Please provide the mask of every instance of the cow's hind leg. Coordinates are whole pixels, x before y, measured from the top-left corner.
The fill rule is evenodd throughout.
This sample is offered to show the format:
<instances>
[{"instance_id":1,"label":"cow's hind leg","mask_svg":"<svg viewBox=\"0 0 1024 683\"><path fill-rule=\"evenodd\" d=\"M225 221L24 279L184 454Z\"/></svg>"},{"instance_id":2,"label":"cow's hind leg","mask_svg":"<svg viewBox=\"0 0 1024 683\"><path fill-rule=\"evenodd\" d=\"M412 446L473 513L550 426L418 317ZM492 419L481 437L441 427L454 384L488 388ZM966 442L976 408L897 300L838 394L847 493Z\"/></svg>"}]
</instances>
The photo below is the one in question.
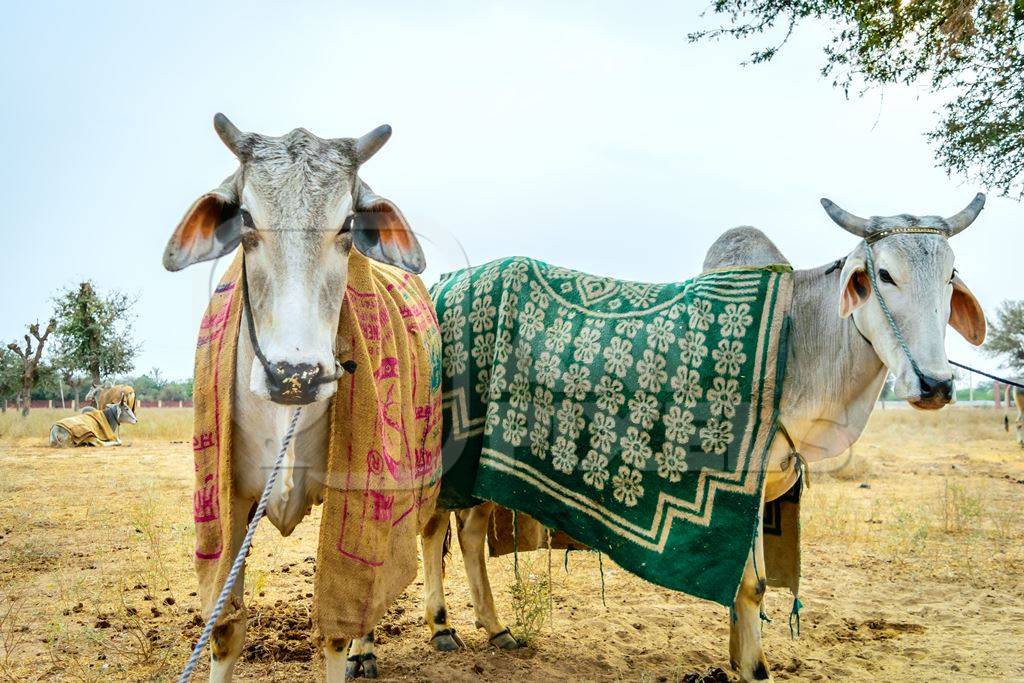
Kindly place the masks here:
<instances>
[{"instance_id":1,"label":"cow's hind leg","mask_svg":"<svg viewBox=\"0 0 1024 683\"><path fill-rule=\"evenodd\" d=\"M468 510L462 510L457 513L459 541L465 565L476 617L476 626L486 630L491 644L501 649L509 650L518 648L519 644L498 618L487 571L484 544L488 527L494 507L494 503L484 503Z\"/></svg>"},{"instance_id":2,"label":"cow's hind leg","mask_svg":"<svg viewBox=\"0 0 1024 683\"><path fill-rule=\"evenodd\" d=\"M444 556L447 549L449 539L450 511L438 508L425 526L421 534L425 582L425 619L431 630L430 642L435 649L441 651L453 651L465 646L449 623L443 589Z\"/></svg>"},{"instance_id":3,"label":"cow's hind leg","mask_svg":"<svg viewBox=\"0 0 1024 683\"><path fill-rule=\"evenodd\" d=\"M733 669L737 670L743 681L753 681L772 680L762 649L761 640L761 608L766 589L766 584L763 573L764 564L761 537L758 531L753 548L749 554L740 585L730 616L730 659Z\"/></svg>"},{"instance_id":4,"label":"cow's hind leg","mask_svg":"<svg viewBox=\"0 0 1024 683\"><path fill-rule=\"evenodd\" d=\"M242 652L247 624L243 602L244 590L244 565L233 587L227 607L237 609L240 613L237 617L214 628L210 642L211 655L210 666L210 683L228 682L232 679L234 666ZM237 495L232 501L232 529L229 549L232 560L237 554L245 535L248 523L248 516L253 507L253 501L239 500Z\"/></svg>"},{"instance_id":5,"label":"cow's hind leg","mask_svg":"<svg viewBox=\"0 0 1024 683\"><path fill-rule=\"evenodd\" d=\"M375 680L378 676L378 671L374 649L374 634L372 631L365 636L353 640L350 646L346 667L346 675L351 679L362 677Z\"/></svg>"},{"instance_id":6,"label":"cow's hind leg","mask_svg":"<svg viewBox=\"0 0 1024 683\"><path fill-rule=\"evenodd\" d=\"M325 678L328 683L343 683L346 679L347 656L349 648L349 640L342 638L325 641L322 647L325 660Z\"/></svg>"}]
</instances>

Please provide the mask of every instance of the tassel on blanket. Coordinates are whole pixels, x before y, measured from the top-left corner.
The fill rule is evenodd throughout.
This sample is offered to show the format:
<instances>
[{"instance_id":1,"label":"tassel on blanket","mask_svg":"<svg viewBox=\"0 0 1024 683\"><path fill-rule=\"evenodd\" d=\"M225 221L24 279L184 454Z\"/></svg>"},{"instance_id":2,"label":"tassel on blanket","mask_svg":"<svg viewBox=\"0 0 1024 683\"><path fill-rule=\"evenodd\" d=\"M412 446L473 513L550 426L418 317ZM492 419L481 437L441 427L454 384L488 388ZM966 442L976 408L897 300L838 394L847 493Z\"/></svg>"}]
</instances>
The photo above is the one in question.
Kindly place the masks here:
<instances>
[{"instance_id":1,"label":"tassel on blanket","mask_svg":"<svg viewBox=\"0 0 1024 683\"><path fill-rule=\"evenodd\" d=\"M607 609L605 586L605 577L603 567L603 557L601 552L598 552L599 568L601 583L601 595L602 605Z\"/></svg>"},{"instance_id":2,"label":"tassel on blanket","mask_svg":"<svg viewBox=\"0 0 1024 683\"><path fill-rule=\"evenodd\" d=\"M789 619L789 624L791 635L793 639L800 635L800 610L804 607L798 597L794 597L792 608ZM795 630L794 627L794 620L795 622Z\"/></svg>"}]
</instances>

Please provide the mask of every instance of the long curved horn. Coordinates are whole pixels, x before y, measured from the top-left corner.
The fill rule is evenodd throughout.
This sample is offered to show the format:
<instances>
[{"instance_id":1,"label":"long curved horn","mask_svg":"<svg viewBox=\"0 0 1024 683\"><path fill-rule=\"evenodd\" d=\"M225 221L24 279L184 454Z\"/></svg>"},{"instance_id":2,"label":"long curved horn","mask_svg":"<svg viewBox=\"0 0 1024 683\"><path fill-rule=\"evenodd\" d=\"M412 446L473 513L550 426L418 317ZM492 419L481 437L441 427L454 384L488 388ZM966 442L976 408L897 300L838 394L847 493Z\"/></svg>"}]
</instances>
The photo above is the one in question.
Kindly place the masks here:
<instances>
[{"instance_id":1,"label":"long curved horn","mask_svg":"<svg viewBox=\"0 0 1024 683\"><path fill-rule=\"evenodd\" d=\"M827 198L821 198L821 204L831 219L837 224L845 230L859 237L866 237L869 233L868 225L869 221L846 211Z\"/></svg>"},{"instance_id":2,"label":"long curved horn","mask_svg":"<svg viewBox=\"0 0 1024 683\"><path fill-rule=\"evenodd\" d=\"M968 206L958 213L950 217L945 219L945 221L948 227L950 236L956 235L971 225L978 216L984 207L986 196L982 193L978 193Z\"/></svg>"},{"instance_id":3,"label":"long curved horn","mask_svg":"<svg viewBox=\"0 0 1024 683\"><path fill-rule=\"evenodd\" d=\"M386 143L392 134L392 130L389 125L385 124L374 129L355 141L355 152L359 165L368 160Z\"/></svg>"},{"instance_id":4,"label":"long curved horn","mask_svg":"<svg viewBox=\"0 0 1024 683\"><path fill-rule=\"evenodd\" d=\"M214 128L220 138L233 154L241 160L247 155L248 151L246 141L246 135L241 131L223 114L218 112L214 118Z\"/></svg>"}]
</instances>

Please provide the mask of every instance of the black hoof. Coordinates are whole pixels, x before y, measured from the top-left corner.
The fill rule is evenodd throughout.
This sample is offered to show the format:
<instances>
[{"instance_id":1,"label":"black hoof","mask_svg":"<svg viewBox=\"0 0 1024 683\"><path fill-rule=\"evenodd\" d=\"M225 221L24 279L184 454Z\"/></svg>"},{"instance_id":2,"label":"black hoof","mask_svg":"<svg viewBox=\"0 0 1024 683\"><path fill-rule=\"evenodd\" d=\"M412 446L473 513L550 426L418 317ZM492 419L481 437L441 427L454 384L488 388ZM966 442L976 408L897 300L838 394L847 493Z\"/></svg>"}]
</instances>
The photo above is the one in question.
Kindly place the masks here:
<instances>
[{"instance_id":1,"label":"black hoof","mask_svg":"<svg viewBox=\"0 0 1024 683\"><path fill-rule=\"evenodd\" d=\"M436 632L432 637L430 641L435 650L445 652L455 651L464 647L466 647L453 628L448 628Z\"/></svg>"},{"instance_id":2,"label":"black hoof","mask_svg":"<svg viewBox=\"0 0 1024 683\"><path fill-rule=\"evenodd\" d=\"M511 634L508 628L507 628L502 631L490 637L490 643L497 648L504 650L513 650L517 649L521 646Z\"/></svg>"},{"instance_id":3,"label":"black hoof","mask_svg":"<svg viewBox=\"0 0 1024 683\"><path fill-rule=\"evenodd\" d=\"M376 679L379 674L375 656L372 652L368 654L353 655L348 658L346 666L346 679L353 679L363 677L370 679Z\"/></svg>"},{"instance_id":4,"label":"black hoof","mask_svg":"<svg viewBox=\"0 0 1024 683\"><path fill-rule=\"evenodd\" d=\"M371 657L363 661L363 676L368 679L378 679L378 669L375 657Z\"/></svg>"}]
</instances>

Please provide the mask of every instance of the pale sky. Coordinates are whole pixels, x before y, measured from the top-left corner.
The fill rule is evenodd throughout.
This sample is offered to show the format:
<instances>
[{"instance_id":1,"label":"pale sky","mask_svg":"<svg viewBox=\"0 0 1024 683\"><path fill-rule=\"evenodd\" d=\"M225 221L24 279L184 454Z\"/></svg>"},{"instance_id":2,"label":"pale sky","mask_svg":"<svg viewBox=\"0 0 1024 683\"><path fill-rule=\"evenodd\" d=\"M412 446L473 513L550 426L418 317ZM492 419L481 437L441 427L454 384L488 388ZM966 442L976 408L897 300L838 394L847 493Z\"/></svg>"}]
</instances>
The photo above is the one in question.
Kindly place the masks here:
<instances>
[{"instance_id":1,"label":"pale sky","mask_svg":"<svg viewBox=\"0 0 1024 683\"><path fill-rule=\"evenodd\" d=\"M740 224L758 225L798 267L814 267L845 255L857 240L830 222L817 201L826 195L856 214L955 213L982 188L938 171L923 133L933 125L935 103L923 90L893 88L848 101L819 74L826 33L806 26L772 64L746 67L740 63L759 42L688 45L686 33L718 20L700 17L706 1L657 3L588 3L586 11L548 2L388 4L378 3L105 3L101 10L83 3L25 3L7 8L0 30L0 139L7 162L0 167L5 295L0 302L0 340L20 337L26 323L50 314L52 293L84 278L140 296L133 333L144 346L135 371L159 367L167 377L188 377L211 269L203 265L171 275L160 265L164 245L189 203L232 172L237 163L212 131L212 115L223 110L241 129L280 135L300 125L324 137L357 136L384 122L394 126L393 138L361 172L377 192L395 201L427 240L428 284L441 272L461 266L457 244L463 245L472 264L518 253L597 274L652 281L679 281L698 273L707 246L725 229ZM953 240L959 272L991 315L1003 299L1024 297L1014 280L1021 252L1022 204L993 196L973 228ZM949 330L949 357L991 369L998 367Z\"/></svg>"}]
</instances>

